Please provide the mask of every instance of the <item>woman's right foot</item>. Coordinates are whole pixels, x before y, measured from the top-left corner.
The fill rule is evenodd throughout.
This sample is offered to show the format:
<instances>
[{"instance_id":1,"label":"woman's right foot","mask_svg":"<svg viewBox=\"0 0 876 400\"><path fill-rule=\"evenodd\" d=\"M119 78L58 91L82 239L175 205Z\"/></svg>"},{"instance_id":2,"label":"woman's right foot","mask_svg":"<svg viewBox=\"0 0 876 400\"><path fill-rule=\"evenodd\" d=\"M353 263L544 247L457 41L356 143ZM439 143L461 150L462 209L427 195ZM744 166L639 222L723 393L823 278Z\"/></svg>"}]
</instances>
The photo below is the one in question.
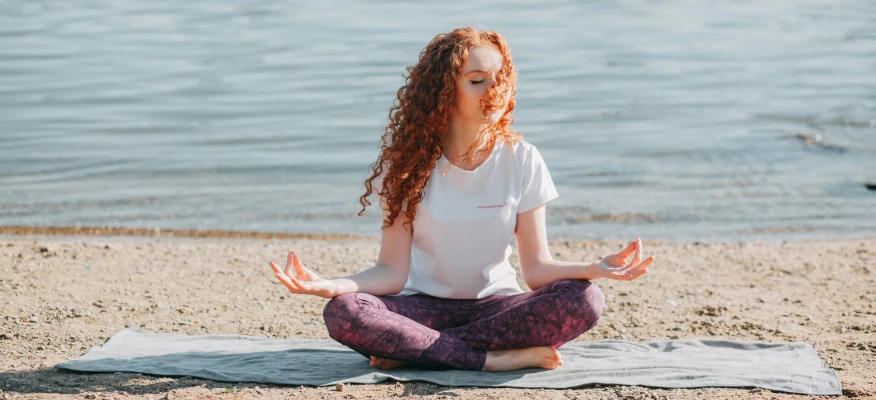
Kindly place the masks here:
<instances>
[{"instance_id":1,"label":"woman's right foot","mask_svg":"<svg viewBox=\"0 0 876 400\"><path fill-rule=\"evenodd\" d=\"M548 369L555 369L563 364L560 354L556 349L547 346L530 348L495 351L488 351L486 361L483 370L492 372L507 371L515 370L525 368L536 367Z\"/></svg>"},{"instance_id":2,"label":"woman's right foot","mask_svg":"<svg viewBox=\"0 0 876 400\"><path fill-rule=\"evenodd\" d=\"M384 358L374 357L376 356L370 356L370 360L369 365L373 368L386 370L400 367L409 365L408 362Z\"/></svg>"}]
</instances>

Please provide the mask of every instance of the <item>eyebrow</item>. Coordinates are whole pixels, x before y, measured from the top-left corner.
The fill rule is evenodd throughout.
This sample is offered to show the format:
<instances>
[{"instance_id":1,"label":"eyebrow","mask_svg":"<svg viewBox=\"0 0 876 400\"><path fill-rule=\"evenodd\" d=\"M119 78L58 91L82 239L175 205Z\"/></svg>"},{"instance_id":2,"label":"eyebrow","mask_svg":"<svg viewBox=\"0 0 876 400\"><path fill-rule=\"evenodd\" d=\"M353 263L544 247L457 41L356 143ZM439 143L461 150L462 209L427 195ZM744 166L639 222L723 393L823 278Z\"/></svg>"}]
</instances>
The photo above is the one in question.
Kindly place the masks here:
<instances>
[{"instance_id":1,"label":"eyebrow","mask_svg":"<svg viewBox=\"0 0 876 400\"><path fill-rule=\"evenodd\" d=\"M462 75L468 75L474 73L488 73L488 71L480 69L475 69L477 70L472 70L465 73ZM501 65L501 61L500 61L493 65Z\"/></svg>"},{"instance_id":2,"label":"eyebrow","mask_svg":"<svg viewBox=\"0 0 876 400\"><path fill-rule=\"evenodd\" d=\"M472 70L464 73L463 76L466 76L471 74L478 73L489 74L490 72L485 70L477 69L476 70Z\"/></svg>"}]
</instances>

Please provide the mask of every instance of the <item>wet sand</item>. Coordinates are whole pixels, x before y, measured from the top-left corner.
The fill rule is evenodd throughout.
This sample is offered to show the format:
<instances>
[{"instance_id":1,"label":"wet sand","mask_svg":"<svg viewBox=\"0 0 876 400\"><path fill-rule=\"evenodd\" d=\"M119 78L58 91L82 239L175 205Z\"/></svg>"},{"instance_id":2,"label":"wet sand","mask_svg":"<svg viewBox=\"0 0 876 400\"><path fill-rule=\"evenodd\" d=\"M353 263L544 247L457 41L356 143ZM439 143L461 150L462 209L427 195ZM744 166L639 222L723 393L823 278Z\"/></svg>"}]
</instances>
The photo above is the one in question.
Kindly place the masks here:
<instances>
[{"instance_id":1,"label":"wet sand","mask_svg":"<svg viewBox=\"0 0 876 400\"><path fill-rule=\"evenodd\" d=\"M275 337L328 338L320 316L325 299L290 294L274 278L267 261L284 261L287 250L296 250L306 264L326 277L341 277L373 265L380 247L376 239L348 237L264 236L206 231L161 232L96 228L0 228L0 394L0 398L154 398L327 398L332 399L421 397L430 398L584 399L813 398L754 389L701 389L667 390L632 387L596 387L567 390L458 388L419 383L393 383L373 385L348 385L343 389L223 383L187 378L162 378L130 374L73 374L53 370L54 364L78 357L122 328L133 327L147 331L190 334L219 333ZM674 338L722 338L776 342L803 341L813 345L826 365L838 371L846 398L876 398L876 238L864 240L829 242L702 244L644 242L647 253L659 257L651 272L634 282L596 281L608 298L606 312L596 327L576 340L618 339L644 341ZM555 259L591 261L621 247L621 242L552 242Z\"/></svg>"}]
</instances>

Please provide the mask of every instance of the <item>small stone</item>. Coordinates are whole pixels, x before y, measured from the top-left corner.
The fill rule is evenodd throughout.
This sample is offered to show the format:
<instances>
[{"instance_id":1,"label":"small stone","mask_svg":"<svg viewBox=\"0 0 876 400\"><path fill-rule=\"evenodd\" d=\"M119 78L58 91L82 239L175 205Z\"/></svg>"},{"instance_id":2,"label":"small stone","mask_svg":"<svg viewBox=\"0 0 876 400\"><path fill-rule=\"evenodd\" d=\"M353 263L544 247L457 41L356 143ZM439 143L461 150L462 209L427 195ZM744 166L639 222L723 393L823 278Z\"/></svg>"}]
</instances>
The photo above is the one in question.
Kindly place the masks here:
<instances>
[{"instance_id":1,"label":"small stone","mask_svg":"<svg viewBox=\"0 0 876 400\"><path fill-rule=\"evenodd\" d=\"M37 350L45 350L44 346L41 345L37 347Z\"/></svg>"},{"instance_id":2,"label":"small stone","mask_svg":"<svg viewBox=\"0 0 876 400\"><path fill-rule=\"evenodd\" d=\"M172 394L168 392L168 394L167 392L163 398L162 396L162 400L173 400L173 398L174 398Z\"/></svg>"},{"instance_id":3,"label":"small stone","mask_svg":"<svg viewBox=\"0 0 876 400\"><path fill-rule=\"evenodd\" d=\"M335 385L335 389L339 392L343 392L344 390L344 384L342 383L338 383Z\"/></svg>"}]
</instances>

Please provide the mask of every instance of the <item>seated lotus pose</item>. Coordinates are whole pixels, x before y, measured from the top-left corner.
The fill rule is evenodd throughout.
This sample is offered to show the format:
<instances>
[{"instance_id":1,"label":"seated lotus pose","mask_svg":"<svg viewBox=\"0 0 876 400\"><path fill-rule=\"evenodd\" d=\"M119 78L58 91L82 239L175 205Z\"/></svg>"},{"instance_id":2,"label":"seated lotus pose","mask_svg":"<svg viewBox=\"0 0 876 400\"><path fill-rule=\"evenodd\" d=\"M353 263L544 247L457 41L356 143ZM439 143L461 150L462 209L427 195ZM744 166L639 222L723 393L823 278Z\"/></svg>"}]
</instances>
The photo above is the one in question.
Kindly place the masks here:
<instances>
[{"instance_id":1,"label":"seated lotus pose","mask_svg":"<svg viewBox=\"0 0 876 400\"><path fill-rule=\"evenodd\" d=\"M553 259L547 243L544 205L558 195L543 158L534 146L511 128L515 100L516 72L506 40L499 33L463 28L436 37L421 51L418 63L407 70L405 83L398 91L381 144L381 153L372 165L360 200L362 216L372 192L377 194L383 217L380 251L375 266L340 279L325 279L305 267L294 252L289 252L285 270L270 262L276 276L291 292L331 298L322 312L330 337L369 358L371 367L385 369L409 364L446 369L504 371L532 367L553 369L563 364L557 348L594 327L604 308L604 295L592 281L601 278L632 280L646 274L655 257L642 258L642 240L634 240L618 252L595 262L567 262ZM521 276L531 292L522 292L510 261L512 239L516 239Z\"/></svg>"}]
</instances>

